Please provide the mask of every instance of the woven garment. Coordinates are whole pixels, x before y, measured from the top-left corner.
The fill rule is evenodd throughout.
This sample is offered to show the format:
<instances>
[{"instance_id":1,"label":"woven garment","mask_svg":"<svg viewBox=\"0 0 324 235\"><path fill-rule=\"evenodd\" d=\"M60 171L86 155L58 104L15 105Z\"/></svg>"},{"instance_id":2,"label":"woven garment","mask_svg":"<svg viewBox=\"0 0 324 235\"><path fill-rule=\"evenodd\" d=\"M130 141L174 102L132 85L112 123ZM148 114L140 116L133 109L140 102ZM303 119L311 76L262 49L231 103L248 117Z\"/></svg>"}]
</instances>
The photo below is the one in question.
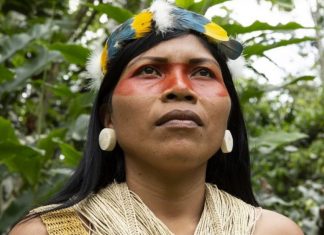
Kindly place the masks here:
<instances>
[{"instance_id":1,"label":"woven garment","mask_svg":"<svg viewBox=\"0 0 324 235\"><path fill-rule=\"evenodd\" d=\"M95 194L91 195L73 207L80 214L85 217L88 222L91 223L90 234L99 235L116 234L123 235L127 234L136 235L174 235L162 221L157 218L135 193L129 190L126 183L118 184L114 183ZM194 234L197 235L249 235L253 234L254 229L256 222L260 216L262 209L254 207L219 189L214 185L206 184L206 195L204 209Z\"/></svg>"},{"instance_id":2,"label":"woven garment","mask_svg":"<svg viewBox=\"0 0 324 235\"><path fill-rule=\"evenodd\" d=\"M59 210L46 213L40 216L42 220L46 227L47 231L49 235L88 235L89 233L85 227L84 226L82 221L76 212L73 208L68 208L64 209ZM44 208L40 209L43 210Z\"/></svg>"}]
</instances>

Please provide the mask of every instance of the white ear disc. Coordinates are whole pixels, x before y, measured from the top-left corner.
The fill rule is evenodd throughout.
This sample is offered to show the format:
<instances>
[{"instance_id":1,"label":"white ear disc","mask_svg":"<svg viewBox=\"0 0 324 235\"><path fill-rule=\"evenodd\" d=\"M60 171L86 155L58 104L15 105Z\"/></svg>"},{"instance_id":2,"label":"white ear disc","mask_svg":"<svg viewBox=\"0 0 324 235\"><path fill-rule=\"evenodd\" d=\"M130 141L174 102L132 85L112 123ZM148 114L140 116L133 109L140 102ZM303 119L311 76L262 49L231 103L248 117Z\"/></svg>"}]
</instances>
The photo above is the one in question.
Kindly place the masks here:
<instances>
[{"instance_id":1,"label":"white ear disc","mask_svg":"<svg viewBox=\"0 0 324 235\"><path fill-rule=\"evenodd\" d=\"M116 134L114 130L114 129L109 128L105 128L103 129L102 129L99 135L99 144L100 148L104 151L111 151L115 148L116 142Z\"/></svg>"},{"instance_id":2,"label":"white ear disc","mask_svg":"<svg viewBox=\"0 0 324 235\"><path fill-rule=\"evenodd\" d=\"M233 149L233 139L230 131L228 130L225 131L225 132L223 141L221 147L221 151L224 153L230 153Z\"/></svg>"}]
</instances>

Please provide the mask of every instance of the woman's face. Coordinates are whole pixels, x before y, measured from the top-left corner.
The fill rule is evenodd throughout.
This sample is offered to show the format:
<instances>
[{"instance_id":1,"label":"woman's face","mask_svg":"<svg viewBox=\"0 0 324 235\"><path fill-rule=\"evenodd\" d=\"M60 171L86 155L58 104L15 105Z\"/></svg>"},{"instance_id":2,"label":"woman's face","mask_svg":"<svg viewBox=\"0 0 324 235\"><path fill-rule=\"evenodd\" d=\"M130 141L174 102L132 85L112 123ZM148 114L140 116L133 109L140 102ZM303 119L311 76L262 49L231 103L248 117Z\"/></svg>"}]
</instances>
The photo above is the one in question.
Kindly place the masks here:
<instances>
[{"instance_id":1,"label":"woman's face","mask_svg":"<svg viewBox=\"0 0 324 235\"><path fill-rule=\"evenodd\" d=\"M174 170L178 171L192 169L196 167L205 167L209 158L220 148L227 124L231 104L229 95L223 81L221 70L216 60L211 54L194 35L188 35L169 40L161 43L131 60L125 68L114 91L112 99L112 113L106 125L115 129L118 142L125 154L126 170L130 165L134 165L169 171Z\"/></svg>"}]
</instances>

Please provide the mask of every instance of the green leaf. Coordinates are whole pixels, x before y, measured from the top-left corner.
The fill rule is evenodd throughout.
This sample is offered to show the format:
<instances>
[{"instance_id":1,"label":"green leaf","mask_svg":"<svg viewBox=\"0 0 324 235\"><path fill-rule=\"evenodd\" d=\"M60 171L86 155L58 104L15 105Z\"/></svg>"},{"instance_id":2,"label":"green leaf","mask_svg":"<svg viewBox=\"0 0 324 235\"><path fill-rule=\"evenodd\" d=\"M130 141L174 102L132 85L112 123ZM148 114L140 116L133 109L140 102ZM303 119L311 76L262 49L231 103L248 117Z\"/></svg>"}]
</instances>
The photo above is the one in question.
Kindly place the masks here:
<instances>
[{"instance_id":1,"label":"green leaf","mask_svg":"<svg viewBox=\"0 0 324 235\"><path fill-rule=\"evenodd\" d=\"M26 33L22 33L13 35L12 37L6 36L1 40L0 41L1 50L0 51L0 64L4 61L9 58L18 51L26 47L32 40L44 37L48 37L53 31L53 27L52 27L51 23L47 23L43 25L38 24L33 26L33 28Z\"/></svg>"},{"instance_id":2,"label":"green leaf","mask_svg":"<svg viewBox=\"0 0 324 235\"><path fill-rule=\"evenodd\" d=\"M263 198L262 197L262 202L263 206L268 206L268 207L275 204L285 205L286 206L291 205L293 204L285 201L281 198L275 195L271 195L271 197Z\"/></svg>"},{"instance_id":3,"label":"green leaf","mask_svg":"<svg viewBox=\"0 0 324 235\"><path fill-rule=\"evenodd\" d=\"M57 84L46 84L46 85L49 89L54 95L55 96L60 97L60 99L71 99L74 95L70 88L67 84L61 83Z\"/></svg>"},{"instance_id":4,"label":"green leaf","mask_svg":"<svg viewBox=\"0 0 324 235\"><path fill-rule=\"evenodd\" d=\"M300 81L310 81L315 79L315 76L300 76L302 77L298 77L294 79L291 81L290 81L283 85L283 87L284 87L295 84Z\"/></svg>"},{"instance_id":5,"label":"green leaf","mask_svg":"<svg viewBox=\"0 0 324 235\"><path fill-rule=\"evenodd\" d=\"M12 142L6 141L8 142L0 142L0 162L7 166L8 170L12 172L16 172L22 175L22 176L29 184L34 185L37 183L40 173L41 163L40 165L42 154L34 149L27 146Z\"/></svg>"},{"instance_id":6,"label":"green leaf","mask_svg":"<svg viewBox=\"0 0 324 235\"><path fill-rule=\"evenodd\" d=\"M59 52L53 51L48 51L44 48L39 46L38 51L38 55L33 59L25 63L23 66L16 69L16 75L15 79L9 82L3 84L0 88L0 98L3 92L11 92L24 86L27 80L33 75L38 74L43 71L43 70L49 63L58 58L59 58L60 54Z\"/></svg>"},{"instance_id":7,"label":"green leaf","mask_svg":"<svg viewBox=\"0 0 324 235\"><path fill-rule=\"evenodd\" d=\"M44 181L42 181L42 184L36 189L38 190L34 192L34 204L39 205L46 203L54 194L58 192L62 189L66 182L71 176L73 173L73 169L61 168L56 169L56 171L64 171L64 169L67 173L66 174L62 174L58 172L54 172L53 168L51 168L47 173L51 176Z\"/></svg>"},{"instance_id":8,"label":"green leaf","mask_svg":"<svg viewBox=\"0 0 324 235\"><path fill-rule=\"evenodd\" d=\"M90 7L98 11L98 12L107 14L108 17L113 19L119 23L122 23L132 17L133 15L131 12L126 9L111 5L112 4L106 3L104 4L100 4L96 6L92 4L86 4Z\"/></svg>"},{"instance_id":9,"label":"green leaf","mask_svg":"<svg viewBox=\"0 0 324 235\"><path fill-rule=\"evenodd\" d=\"M267 91L267 92L275 90L278 90L294 84L295 84L300 81L310 81L315 79L315 76L303 76L295 78L292 80L287 82L282 85L278 86L271 86L265 90Z\"/></svg>"},{"instance_id":10,"label":"green leaf","mask_svg":"<svg viewBox=\"0 0 324 235\"><path fill-rule=\"evenodd\" d=\"M90 120L90 115L86 114L81 114L76 120L73 125L72 124L67 135L71 137L73 139L79 141L86 140L87 133L89 120Z\"/></svg>"},{"instance_id":11,"label":"green leaf","mask_svg":"<svg viewBox=\"0 0 324 235\"><path fill-rule=\"evenodd\" d=\"M179 5L179 7L187 9L188 8L194 3L194 0L176 0L175 2L178 7Z\"/></svg>"},{"instance_id":12,"label":"green leaf","mask_svg":"<svg viewBox=\"0 0 324 235\"><path fill-rule=\"evenodd\" d=\"M44 161L51 159L54 156L55 152L55 151L58 147L58 145L56 141L53 140L58 139L63 140L67 130L63 128L58 128L60 129L55 129L52 131L45 137L39 140L37 144L37 148L44 150L45 150L45 154Z\"/></svg>"},{"instance_id":13,"label":"green leaf","mask_svg":"<svg viewBox=\"0 0 324 235\"><path fill-rule=\"evenodd\" d=\"M280 24L274 25L274 26L264 22L256 21L255 22L248 26L243 26L237 23L224 25L224 27L226 30L230 35L234 35L248 33L257 31L272 30L278 31L279 30L292 30L301 29L305 28L305 27L295 22L290 22L286 24Z\"/></svg>"},{"instance_id":14,"label":"green leaf","mask_svg":"<svg viewBox=\"0 0 324 235\"><path fill-rule=\"evenodd\" d=\"M5 119L4 118L0 116L0 126L1 134L0 143L3 142L10 141L14 143L19 143L19 141L15 133L15 131L10 121ZM0 153L1 155L1 151Z\"/></svg>"},{"instance_id":15,"label":"green leaf","mask_svg":"<svg viewBox=\"0 0 324 235\"><path fill-rule=\"evenodd\" d=\"M13 35L12 37L6 36L0 42L1 47L0 56L0 63L1 63L13 55L16 51L20 50L26 46L33 38L29 35L26 33L20 33L22 34Z\"/></svg>"},{"instance_id":16,"label":"green leaf","mask_svg":"<svg viewBox=\"0 0 324 235\"><path fill-rule=\"evenodd\" d=\"M6 232L1 229L12 227L11 226L13 225L25 215L31 208L33 201L33 193L31 189L25 191L19 195L17 197L4 212L0 217L0 234L7 234Z\"/></svg>"},{"instance_id":17,"label":"green leaf","mask_svg":"<svg viewBox=\"0 0 324 235\"><path fill-rule=\"evenodd\" d=\"M230 1L232 0L200 0L202 1L192 4L189 8L189 10L199 13L204 15L208 9L208 8L213 6L224 2Z\"/></svg>"},{"instance_id":18,"label":"green leaf","mask_svg":"<svg viewBox=\"0 0 324 235\"><path fill-rule=\"evenodd\" d=\"M290 11L294 9L294 4L293 0L267 0L272 2L272 4L277 5L281 10Z\"/></svg>"},{"instance_id":19,"label":"green leaf","mask_svg":"<svg viewBox=\"0 0 324 235\"><path fill-rule=\"evenodd\" d=\"M68 110L69 118L72 118L69 120L74 120L80 115L86 112L88 107L89 108L92 107L94 98L94 94L93 92L89 92L87 93L77 94L76 93L74 98L70 100Z\"/></svg>"},{"instance_id":20,"label":"green leaf","mask_svg":"<svg viewBox=\"0 0 324 235\"><path fill-rule=\"evenodd\" d=\"M256 98L258 99L262 97L264 93L264 91L261 87L253 85L249 85L251 86L248 86L243 90L240 93L240 102L243 104L248 102L250 98Z\"/></svg>"},{"instance_id":21,"label":"green leaf","mask_svg":"<svg viewBox=\"0 0 324 235\"><path fill-rule=\"evenodd\" d=\"M78 151L72 146L66 143L64 143L60 141L58 141L60 149L61 149L61 153L64 157L64 160L63 160L66 166L71 167L76 167L80 160L82 155L82 153Z\"/></svg>"},{"instance_id":22,"label":"green leaf","mask_svg":"<svg viewBox=\"0 0 324 235\"><path fill-rule=\"evenodd\" d=\"M52 50L59 51L64 57L67 62L79 65L84 66L90 53L90 50L81 46L82 45L68 44L60 43L56 43L51 45L50 44L49 49Z\"/></svg>"},{"instance_id":23,"label":"green leaf","mask_svg":"<svg viewBox=\"0 0 324 235\"><path fill-rule=\"evenodd\" d=\"M12 80L14 76L14 73L13 73L2 64L0 64L0 83L2 83L6 81Z\"/></svg>"},{"instance_id":24,"label":"green leaf","mask_svg":"<svg viewBox=\"0 0 324 235\"><path fill-rule=\"evenodd\" d=\"M252 56L253 55L263 55L263 54L265 51L280 47L289 45L296 44L307 41L313 41L316 39L312 37L305 37L303 38L296 38L288 40L282 40L278 42L266 45L262 44L256 44L252 46L246 46L243 53L246 58L248 58Z\"/></svg>"},{"instance_id":25,"label":"green leaf","mask_svg":"<svg viewBox=\"0 0 324 235\"><path fill-rule=\"evenodd\" d=\"M298 132L289 132L279 131L277 132L268 132L264 133L260 136L253 138L251 138L251 148L253 149L257 149L260 151L264 153L269 153L277 148L291 143L301 139L309 137L306 134Z\"/></svg>"}]
</instances>

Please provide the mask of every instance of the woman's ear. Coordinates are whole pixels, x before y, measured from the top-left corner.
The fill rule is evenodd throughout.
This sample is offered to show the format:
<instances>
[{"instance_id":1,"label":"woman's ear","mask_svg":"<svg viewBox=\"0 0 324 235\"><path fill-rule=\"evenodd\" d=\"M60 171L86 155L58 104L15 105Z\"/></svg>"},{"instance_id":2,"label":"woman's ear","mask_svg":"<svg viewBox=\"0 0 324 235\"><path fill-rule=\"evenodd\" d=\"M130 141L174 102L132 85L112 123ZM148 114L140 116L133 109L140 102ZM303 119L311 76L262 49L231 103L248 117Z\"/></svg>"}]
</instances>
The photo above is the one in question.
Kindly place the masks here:
<instances>
[{"instance_id":1,"label":"woman's ear","mask_svg":"<svg viewBox=\"0 0 324 235\"><path fill-rule=\"evenodd\" d=\"M101 123L104 127L113 128L113 124L112 122L111 115L108 111L108 106L107 104L103 104L103 106L102 104L99 111L100 121Z\"/></svg>"}]
</instances>

